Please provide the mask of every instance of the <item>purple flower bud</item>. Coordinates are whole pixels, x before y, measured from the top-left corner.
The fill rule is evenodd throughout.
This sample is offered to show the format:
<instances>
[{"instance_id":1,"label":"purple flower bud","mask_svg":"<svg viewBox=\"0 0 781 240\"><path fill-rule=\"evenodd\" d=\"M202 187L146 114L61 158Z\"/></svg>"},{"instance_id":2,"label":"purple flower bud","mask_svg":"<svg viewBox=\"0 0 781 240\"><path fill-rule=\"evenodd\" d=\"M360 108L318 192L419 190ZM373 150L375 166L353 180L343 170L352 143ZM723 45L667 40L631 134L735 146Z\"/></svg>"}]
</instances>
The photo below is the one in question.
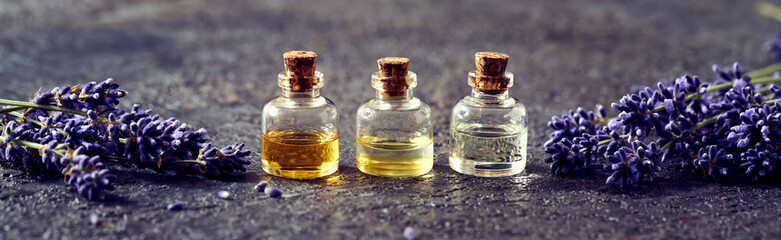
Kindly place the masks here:
<instances>
[{"instance_id":1,"label":"purple flower bud","mask_svg":"<svg viewBox=\"0 0 781 240\"><path fill-rule=\"evenodd\" d=\"M230 199L232 197L230 193L228 191L222 190L218 192L218 197L222 199Z\"/></svg>"},{"instance_id":2,"label":"purple flower bud","mask_svg":"<svg viewBox=\"0 0 781 240\"><path fill-rule=\"evenodd\" d=\"M100 221L98 214L94 213L92 213L90 214L90 218L89 220L92 225L97 225L101 222Z\"/></svg>"},{"instance_id":3,"label":"purple flower bud","mask_svg":"<svg viewBox=\"0 0 781 240\"><path fill-rule=\"evenodd\" d=\"M184 203L180 201L177 201L172 203L168 205L167 206L167 210L170 211L178 211L183 209L184 207Z\"/></svg>"},{"instance_id":4,"label":"purple flower bud","mask_svg":"<svg viewBox=\"0 0 781 240\"><path fill-rule=\"evenodd\" d=\"M267 186L268 186L268 182L264 181L260 181L262 182L257 183L254 187L255 190L260 191L264 191Z\"/></svg>"},{"instance_id":5,"label":"purple flower bud","mask_svg":"<svg viewBox=\"0 0 781 240\"><path fill-rule=\"evenodd\" d=\"M266 187L265 190L264 190L267 195L272 198L278 198L282 196L282 191L274 187Z\"/></svg>"},{"instance_id":6,"label":"purple flower bud","mask_svg":"<svg viewBox=\"0 0 781 240\"><path fill-rule=\"evenodd\" d=\"M405 228L403 231L403 235L406 240L413 240L415 237L415 232L414 228L410 227L405 227Z\"/></svg>"}]
</instances>

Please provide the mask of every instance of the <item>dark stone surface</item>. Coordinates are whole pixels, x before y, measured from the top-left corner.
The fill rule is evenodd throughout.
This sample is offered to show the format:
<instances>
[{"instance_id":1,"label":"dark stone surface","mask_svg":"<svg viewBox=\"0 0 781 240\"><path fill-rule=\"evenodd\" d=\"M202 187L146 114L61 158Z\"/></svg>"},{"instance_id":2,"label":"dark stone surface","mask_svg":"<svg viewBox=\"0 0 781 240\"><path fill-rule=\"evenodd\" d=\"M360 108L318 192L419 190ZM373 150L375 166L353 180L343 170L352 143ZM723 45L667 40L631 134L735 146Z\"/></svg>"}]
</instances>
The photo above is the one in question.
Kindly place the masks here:
<instances>
[{"instance_id":1,"label":"dark stone surface","mask_svg":"<svg viewBox=\"0 0 781 240\"><path fill-rule=\"evenodd\" d=\"M320 53L318 69L326 74L326 85L322 92L341 108L341 170L330 178L312 181L297 181L269 177L255 163L248 172L219 179L166 174L120 165L113 167L120 177L107 202L88 202L58 177L46 177L20 171L3 162L0 173L0 239L61 238L195 239L246 238L401 239L404 227L413 226L422 239L567 238L704 238L781 238L779 186L743 183L721 184L691 177L667 165L654 182L623 190L603 185L607 174L596 166L583 175L559 178L548 173L541 147L547 136L546 120L571 108L615 101L634 84L649 84L688 72L712 79L710 64L728 65L737 60L750 69L770 64L771 57L759 50L762 42L773 35L779 24L756 15L751 1L518 1L494 2L472 1L231 1L136 1L124 3L31 0L0 2L0 97L27 100L38 89L114 77L130 94L122 104L142 103L164 116L175 116L194 126L207 128L218 145L244 140L252 150L260 150L259 123L262 104L279 92L275 76L282 68L281 54L286 50L307 49ZM530 114L530 160L526 173L515 177L488 179L460 175L449 169L445 153L450 110L455 100L469 93L465 73L473 68L472 55L479 50L496 50L511 55L509 70L517 76L511 94L526 104ZM367 176L355 169L353 115L360 102L373 96L368 77L376 70L375 59L387 56L407 56L420 81L414 94L433 106L436 135L436 166L430 174L416 178L393 179ZM286 191L282 199L271 199L251 189L261 179ZM185 201L185 211L166 212L166 205L177 200ZM223 189L233 192L234 200L218 200L216 193ZM102 222L98 227L89 224L90 213L98 213Z\"/></svg>"}]
</instances>

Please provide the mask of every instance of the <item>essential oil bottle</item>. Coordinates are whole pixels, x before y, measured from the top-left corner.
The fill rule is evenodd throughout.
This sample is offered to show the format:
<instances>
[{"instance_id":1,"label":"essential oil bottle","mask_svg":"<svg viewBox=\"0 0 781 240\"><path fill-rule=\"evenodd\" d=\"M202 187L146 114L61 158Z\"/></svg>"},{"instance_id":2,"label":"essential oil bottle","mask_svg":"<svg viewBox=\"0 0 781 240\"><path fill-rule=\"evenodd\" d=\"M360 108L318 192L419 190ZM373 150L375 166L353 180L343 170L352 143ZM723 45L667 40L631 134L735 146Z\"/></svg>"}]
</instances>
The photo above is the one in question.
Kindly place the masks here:
<instances>
[{"instance_id":1,"label":"essential oil bottle","mask_svg":"<svg viewBox=\"0 0 781 240\"><path fill-rule=\"evenodd\" d=\"M379 71L372 75L371 85L377 92L376 97L365 102L358 108L356 117L357 139L356 156L357 166L360 171L371 175L393 177L405 177L422 175L428 173L433 167L433 139L430 107L418 98L413 97L413 90L417 84L417 78L415 73L408 70L409 58L387 57L378 60Z\"/></svg>"},{"instance_id":2,"label":"essential oil bottle","mask_svg":"<svg viewBox=\"0 0 781 240\"><path fill-rule=\"evenodd\" d=\"M326 176L336 172L338 168L339 152L338 143L339 137L337 108L331 100L321 96L319 90L324 84L323 74L315 70L317 57L316 53L309 51L292 51L283 54L285 70L278 75L278 86L282 88L283 94L275 98L264 106L262 114L262 167L264 171L272 175L286 178L299 179L311 179Z\"/></svg>"},{"instance_id":3,"label":"essential oil bottle","mask_svg":"<svg viewBox=\"0 0 781 240\"><path fill-rule=\"evenodd\" d=\"M451 118L449 147L450 151L449 164L455 171L465 174L486 177L496 177L513 175L523 171L527 161L527 127L528 123L526 109L518 100L508 96L508 90L513 84L513 74L505 71L509 57L505 54L492 52L476 52L475 57L476 70L469 73L468 82L473 89L472 94L459 100L454 107Z\"/></svg>"}]
</instances>

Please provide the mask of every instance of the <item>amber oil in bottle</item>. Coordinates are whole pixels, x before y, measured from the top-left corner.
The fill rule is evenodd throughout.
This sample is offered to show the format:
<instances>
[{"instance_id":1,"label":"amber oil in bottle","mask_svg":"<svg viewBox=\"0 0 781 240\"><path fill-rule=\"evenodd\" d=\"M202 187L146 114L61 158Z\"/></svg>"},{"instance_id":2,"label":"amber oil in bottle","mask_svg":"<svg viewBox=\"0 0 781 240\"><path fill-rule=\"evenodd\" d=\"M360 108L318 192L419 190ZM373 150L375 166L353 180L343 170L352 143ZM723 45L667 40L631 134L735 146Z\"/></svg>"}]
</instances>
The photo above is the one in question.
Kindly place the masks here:
<instances>
[{"instance_id":1,"label":"amber oil in bottle","mask_svg":"<svg viewBox=\"0 0 781 240\"><path fill-rule=\"evenodd\" d=\"M261 160L263 170L272 175L286 178L299 179L314 179L332 174L338 170L339 151L338 144L339 135L337 110L332 101L319 95L319 90L323 85L323 74L315 70L316 58L316 53L305 51L292 51L284 54L285 66L286 70L278 75L278 84L283 90L283 95L273 99L264 106L262 120L262 145Z\"/></svg>"},{"instance_id":2,"label":"amber oil in bottle","mask_svg":"<svg viewBox=\"0 0 781 240\"><path fill-rule=\"evenodd\" d=\"M324 173L334 173L338 168L339 151L338 150L338 134L333 134L329 132L306 132L284 131L270 131L263 134L262 142L263 162L264 169L271 174L289 178L300 179L314 178L318 177Z\"/></svg>"}]
</instances>

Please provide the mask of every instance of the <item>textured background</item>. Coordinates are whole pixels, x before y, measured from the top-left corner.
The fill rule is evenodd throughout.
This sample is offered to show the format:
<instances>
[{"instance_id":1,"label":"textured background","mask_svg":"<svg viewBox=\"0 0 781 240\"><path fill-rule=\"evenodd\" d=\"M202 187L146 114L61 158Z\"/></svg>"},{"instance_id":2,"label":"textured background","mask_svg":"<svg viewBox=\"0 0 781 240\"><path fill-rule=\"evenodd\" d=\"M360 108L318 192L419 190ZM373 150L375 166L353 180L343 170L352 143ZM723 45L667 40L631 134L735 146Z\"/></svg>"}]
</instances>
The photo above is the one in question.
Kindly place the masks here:
<instances>
[{"instance_id":1,"label":"textured background","mask_svg":"<svg viewBox=\"0 0 781 240\"><path fill-rule=\"evenodd\" d=\"M421 238L676 238L780 238L781 229L778 185L736 183L720 184L687 176L668 164L653 183L623 190L603 185L608 174L596 166L586 171L590 176L555 177L548 173L541 147L547 136L546 120L578 106L606 105L627 93L630 86L691 73L713 80L710 64L728 65L737 60L751 70L771 63L771 56L760 51L761 42L772 37L781 24L755 15L752 1L470 1L233 1L223 4L216 1L82 1L14 0L0 2L0 98L27 100L38 89L114 77L130 94L122 104L141 103L164 116L175 116L192 125L209 129L214 142L221 145L244 140L252 150L259 150L261 105L278 93L276 74L282 70L281 53L304 48L320 53L318 68L327 78L322 94L340 106L342 138L340 172L328 178L314 181L297 181L269 177L255 163L248 172L219 179L166 174L120 165L115 166L118 187L105 202L88 202L58 177L46 177L20 171L3 162L0 167L0 239L58 238L153 238L180 239L255 238L400 239L405 226L415 227ZM465 74L473 68L473 53L484 49L510 54L509 70L517 77L510 94L524 102L530 114L530 160L526 173L515 177L488 179L457 174L447 167L446 147L449 112L455 100L470 93ZM432 173L416 178L391 179L363 175L355 168L353 115L360 102L375 95L369 84L369 75L376 70L376 59L387 56L407 56L420 79L415 95L432 105L436 136L436 163ZM266 180L286 191L282 199L271 199L250 189L258 180ZM167 212L164 207L177 199L186 202L185 211ZM231 202L217 199L216 192L225 188L236 196ZM101 226L90 226L89 214L96 213L102 218Z\"/></svg>"}]
</instances>

